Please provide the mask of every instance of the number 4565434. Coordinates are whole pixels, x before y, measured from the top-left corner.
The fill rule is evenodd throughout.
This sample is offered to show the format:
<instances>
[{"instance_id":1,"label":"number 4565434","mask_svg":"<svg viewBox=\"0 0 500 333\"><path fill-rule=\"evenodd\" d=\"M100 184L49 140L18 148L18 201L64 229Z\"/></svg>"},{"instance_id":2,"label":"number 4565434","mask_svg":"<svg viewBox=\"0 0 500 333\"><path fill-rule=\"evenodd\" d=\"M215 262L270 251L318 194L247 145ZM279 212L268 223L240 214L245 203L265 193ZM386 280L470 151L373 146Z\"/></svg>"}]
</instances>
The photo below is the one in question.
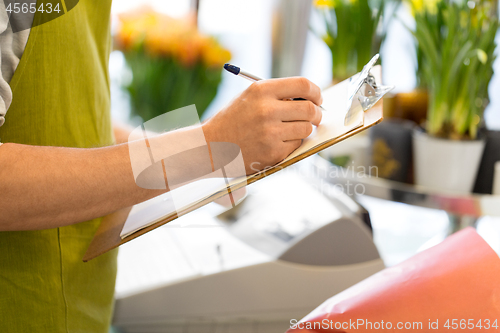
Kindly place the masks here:
<instances>
[{"instance_id":1,"label":"number 4565434","mask_svg":"<svg viewBox=\"0 0 500 333\"><path fill-rule=\"evenodd\" d=\"M451 319L453 320L448 319L444 325L445 328L450 329L456 330L458 329L462 330L469 329L467 330L476 329L483 329L487 330L491 328L492 329L497 330L499 326L498 325L498 320L490 321L492 320L487 319L476 321L472 319L467 320L463 319L460 320L456 319Z\"/></svg>"},{"instance_id":2,"label":"number 4565434","mask_svg":"<svg viewBox=\"0 0 500 333\"><path fill-rule=\"evenodd\" d=\"M7 13L31 13L33 14L37 12L46 13L50 13L54 12L59 13L61 12L58 2L54 8L51 2L46 4L42 3L37 8L36 3L30 3L28 6L28 3L9 3L6 9Z\"/></svg>"}]
</instances>

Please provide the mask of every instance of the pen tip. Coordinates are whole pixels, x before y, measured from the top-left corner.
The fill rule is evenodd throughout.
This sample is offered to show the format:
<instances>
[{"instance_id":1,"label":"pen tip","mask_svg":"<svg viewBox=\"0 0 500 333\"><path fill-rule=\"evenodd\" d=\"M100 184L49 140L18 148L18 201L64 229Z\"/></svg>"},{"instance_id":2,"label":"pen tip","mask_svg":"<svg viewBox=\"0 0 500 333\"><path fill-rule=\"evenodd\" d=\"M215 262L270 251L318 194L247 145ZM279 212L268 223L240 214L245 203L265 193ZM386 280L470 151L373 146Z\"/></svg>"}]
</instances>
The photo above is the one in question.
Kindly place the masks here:
<instances>
[{"instance_id":1,"label":"pen tip","mask_svg":"<svg viewBox=\"0 0 500 333\"><path fill-rule=\"evenodd\" d=\"M240 68L238 67L227 63L227 64L224 65L224 69L236 75L238 75L240 71Z\"/></svg>"}]
</instances>

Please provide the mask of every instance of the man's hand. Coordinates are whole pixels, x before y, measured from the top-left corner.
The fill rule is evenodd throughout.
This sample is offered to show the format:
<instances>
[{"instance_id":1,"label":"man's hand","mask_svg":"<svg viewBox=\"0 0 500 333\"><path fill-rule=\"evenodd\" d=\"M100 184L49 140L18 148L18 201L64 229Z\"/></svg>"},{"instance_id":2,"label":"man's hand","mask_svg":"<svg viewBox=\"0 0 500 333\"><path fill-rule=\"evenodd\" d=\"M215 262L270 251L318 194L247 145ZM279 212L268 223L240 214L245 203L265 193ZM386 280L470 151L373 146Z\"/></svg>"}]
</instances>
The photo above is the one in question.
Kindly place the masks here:
<instances>
[{"instance_id":1,"label":"man's hand","mask_svg":"<svg viewBox=\"0 0 500 333\"><path fill-rule=\"evenodd\" d=\"M289 78L265 80L254 83L224 109L204 124L203 128L207 142L231 142L239 145L243 155L247 174L251 174L280 162L301 145L302 140L310 135L313 129L312 125L319 125L322 115L320 107L322 100L320 88L305 78L296 77ZM291 98L303 98L307 101L290 101Z\"/></svg>"}]
</instances>

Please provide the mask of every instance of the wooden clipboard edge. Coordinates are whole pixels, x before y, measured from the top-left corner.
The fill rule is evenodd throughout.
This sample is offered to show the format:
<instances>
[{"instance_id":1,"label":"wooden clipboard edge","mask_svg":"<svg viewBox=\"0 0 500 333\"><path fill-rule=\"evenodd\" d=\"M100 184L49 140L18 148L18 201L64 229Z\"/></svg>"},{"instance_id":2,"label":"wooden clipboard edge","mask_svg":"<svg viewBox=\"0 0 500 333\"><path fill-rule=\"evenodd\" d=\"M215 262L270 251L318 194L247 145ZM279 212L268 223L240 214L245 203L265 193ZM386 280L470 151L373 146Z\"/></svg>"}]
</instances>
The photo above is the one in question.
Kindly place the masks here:
<instances>
[{"instance_id":1,"label":"wooden clipboard edge","mask_svg":"<svg viewBox=\"0 0 500 333\"><path fill-rule=\"evenodd\" d=\"M180 216L184 215L220 198L232 190L227 188L227 191L221 191L175 214L166 217L157 222L126 237L121 240L120 233L132 207L122 209L103 218L97 231L82 260L86 262L99 256L130 241L175 219ZM376 105L369 110L365 112L365 124L341 136L326 142L284 163L260 172L248 177L246 182L241 182L233 186L232 189L236 190L259 180L276 172L296 163L301 160L363 131L379 123L383 120L383 103L381 99Z\"/></svg>"}]
</instances>

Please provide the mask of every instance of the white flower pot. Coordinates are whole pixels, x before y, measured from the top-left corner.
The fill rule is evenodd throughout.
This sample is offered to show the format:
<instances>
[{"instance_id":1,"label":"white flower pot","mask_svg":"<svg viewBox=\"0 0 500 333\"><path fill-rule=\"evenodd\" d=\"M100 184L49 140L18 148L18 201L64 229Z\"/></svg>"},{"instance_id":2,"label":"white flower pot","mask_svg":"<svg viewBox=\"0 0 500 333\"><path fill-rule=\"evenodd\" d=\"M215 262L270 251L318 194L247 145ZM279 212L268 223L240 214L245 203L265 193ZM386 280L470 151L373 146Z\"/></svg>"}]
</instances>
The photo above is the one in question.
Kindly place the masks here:
<instances>
[{"instance_id":1,"label":"white flower pot","mask_svg":"<svg viewBox=\"0 0 500 333\"><path fill-rule=\"evenodd\" d=\"M469 193L472 191L485 145L485 140L451 140L432 137L421 131L416 130L413 135L413 139L415 178L415 184L438 190L461 193Z\"/></svg>"}]
</instances>

